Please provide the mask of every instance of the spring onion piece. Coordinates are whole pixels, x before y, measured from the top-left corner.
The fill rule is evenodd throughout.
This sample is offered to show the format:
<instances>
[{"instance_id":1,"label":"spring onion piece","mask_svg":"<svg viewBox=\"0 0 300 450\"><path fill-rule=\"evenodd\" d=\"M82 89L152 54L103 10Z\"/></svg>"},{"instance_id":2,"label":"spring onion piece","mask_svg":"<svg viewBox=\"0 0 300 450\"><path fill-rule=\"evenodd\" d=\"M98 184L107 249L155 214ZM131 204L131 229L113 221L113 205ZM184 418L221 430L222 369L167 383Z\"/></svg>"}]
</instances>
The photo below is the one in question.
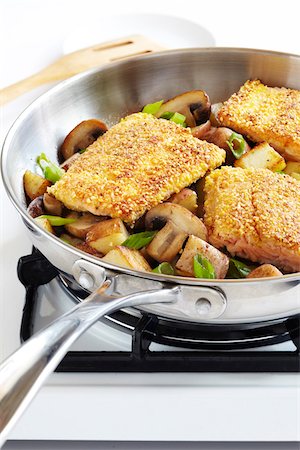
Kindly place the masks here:
<instances>
[{"instance_id":1,"label":"spring onion piece","mask_svg":"<svg viewBox=\"0 0 300 450\"><path fill-rule=\"evenodd\" d=\"M166 262L163 262L160 264L155 268L151 271L154 273L169 275L174 275L174 270L170 263Z\"/></svg>"},{"instance_id":2,"label":"spring onion piece","mask_svg":"<svg viewBox=\"0 0 300 450\"><path fill-rule=\"evenodd\" d=\"M62 169L58 166L50 161L45 154L46 153L41 153L41 155L37 157L37 163L41 168L43 172L45 178L53 183L57 182L62 176L65 173L63 169Z\"/></svg>"},{"instance_id":3,"label":"spring onion piece","mask_svg":"<svg viewBox=\"0 0 300 450\"><path fill-rule=\"evenodd\" d=\"M65 218L57 216L49 215L41 215L40 218L47 219L51 225L52 226L61 226L75 222L78 219L72 218Z\"/></svg>"},{"instance_id":4,"label":"spring onion piece","mask_svg":"<svg viewBox=\"0 0 300 450\"><path fill-rule=\"evenodd\" d=\"M129 248L136 249L140 249L149 244L157 233L157 231L147 231L143 232L130 235L121 245Z\"/></svg>"},{"instance_id":5,"label":"spring onion piece","mask_svg":"<svg viewBox=\"0 0 300 450\"><path fill-rule=\"evenodd\" d=\"M275 173L284 174L285 174L285 172L281 170L277 170L279 171L275 171Z\"/></svg>"},{"instance_id":6,"label":"spring onion piece","mask_svg":"<svg viewBox=\"0 0 300 450\"><path fill-rule=\"evenodd\" d=\"M193 262L194 274L196 278L216 279L214 268L210 261L199 254L198 254L194 256Z\"/></svg>"},{"instance_id":7,"label":"spring onion piece","mask_svg":"<svg viewBox=\"0 0 300 450\"><path fill-rule=\"evenodd\" d=\"M154 103L145 105L142 111L144 113L155 115L159 110L162 104L163 104L163 100L162 100Z\"/></svg>"},{"instance_id":8,"label":"spring onion piece","mask_svg":"<svg viewBox=\"0 0 300 450\"><path fill-rule=\"evenodd\" d=\"M226 278L231 278L235 279L244 278L252 271L252 268L245 264L235 259L231 258L230 260L229 269L227 273Z\"/></svg>"},{"instance_id":9,"label":"spring onion piece","mask_svg":"<svg viewBox=\"0 0 300 450\"><path fill-rule=\"evenodd\" d=\"M187 126L185 121L186 119L186 118L183 114L176 112L175 113L171 112L165 112L159 117L161 118L172 121L184 127L186 127Z\"/></svg>"},{"instance_id":10,"label":"spring onion piece","mask_svg":"<svg viewBox=\"0 0 300 450\"><path fill-rule=\"evenodd\" d=\"M246 143L242 135L237 133L233 132L226 143L227 143L229 147L236 159L238 159L243 155L245 151L245 147Z\"/></svg>"},{"instance_id":11,"label":"spring onion piece","mask_svg":"<svg viewBox=\"0 0 300 450\"><path fill-rule=\"evenodd\" d=\"M82 150L78 150L80 151L77 153L82 154L88 149L80 149Z\"/></svg>"}]
</instances>

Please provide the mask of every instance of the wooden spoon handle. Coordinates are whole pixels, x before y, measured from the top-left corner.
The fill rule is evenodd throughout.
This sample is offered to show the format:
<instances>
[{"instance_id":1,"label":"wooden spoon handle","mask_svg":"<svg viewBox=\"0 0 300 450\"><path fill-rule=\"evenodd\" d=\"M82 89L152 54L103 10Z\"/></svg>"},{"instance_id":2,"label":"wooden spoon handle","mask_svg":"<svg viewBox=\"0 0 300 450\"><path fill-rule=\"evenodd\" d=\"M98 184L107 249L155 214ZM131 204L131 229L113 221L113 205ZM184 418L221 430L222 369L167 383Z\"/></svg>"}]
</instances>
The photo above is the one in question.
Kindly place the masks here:
<instances>
[{"instance_id":1,"label":"wooden spoon handle","mask_svg":"<svg viewBox=\"0 0 300 450\"><path fill-rule=\"evenodd\" d=\"M19 81L0 90L0 106L13 100L19 96L40 86L46 83L61 80L68 77L68 73L65 77L58 77L53 74L52 71L47 71L47 68L25 79Z\"/></svg>"}]
</instances>

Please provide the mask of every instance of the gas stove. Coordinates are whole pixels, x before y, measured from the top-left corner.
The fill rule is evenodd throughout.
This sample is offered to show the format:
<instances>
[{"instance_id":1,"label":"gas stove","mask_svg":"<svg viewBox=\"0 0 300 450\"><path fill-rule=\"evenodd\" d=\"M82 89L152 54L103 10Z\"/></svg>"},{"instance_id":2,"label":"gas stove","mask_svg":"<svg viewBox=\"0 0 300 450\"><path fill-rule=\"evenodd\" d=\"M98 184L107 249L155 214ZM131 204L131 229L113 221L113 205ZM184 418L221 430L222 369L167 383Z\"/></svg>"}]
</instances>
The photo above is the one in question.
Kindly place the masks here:
<instances>
[{"instance_id":1,"label":"gas stove","mask_svg":"<svg viewBox=\"0 0 300 450\"><path fill-rule=\"evenodd\" d=\"M299 318L232 327L229 331L221 326L196 325L169 320L132 309L126 309L100 320L75 343L33 402L11 434L10 439L30 439L198 441L299 441L300 392L299 361ZM23 341L71 308L88 294L73 281L57 271L35 248L32 253L19 259L18 277L27 289L20 334Z\"/></svg>"}]
</instances>

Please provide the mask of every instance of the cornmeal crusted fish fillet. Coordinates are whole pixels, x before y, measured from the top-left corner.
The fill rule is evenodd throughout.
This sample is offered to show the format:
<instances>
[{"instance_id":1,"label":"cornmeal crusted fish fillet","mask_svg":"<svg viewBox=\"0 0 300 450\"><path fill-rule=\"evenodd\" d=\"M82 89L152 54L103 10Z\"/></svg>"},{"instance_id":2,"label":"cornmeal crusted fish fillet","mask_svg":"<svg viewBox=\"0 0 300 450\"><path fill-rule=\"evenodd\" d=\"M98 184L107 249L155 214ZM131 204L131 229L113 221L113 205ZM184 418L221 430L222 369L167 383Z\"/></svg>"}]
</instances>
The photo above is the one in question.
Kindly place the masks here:
<instances>
[{"instance_id":1,"label":"cornmeal crusted fish fillet","mask_svg":"<svg viewBox=\"0 0 300 450\"><path fill-rule=\"evenodd\" d=\"M237 94L233 94L224 104L221 108L218 114L218 118L221 124L230 128L246 136L255 142L267 142L273 146L276 150L289 160L300 161L300 91L285 88L269 87L264 85L258 80L248 81L242 86Z\"/></svg>"},{"instance_id":2,"label":"cornmeal crusted fish fillet","mask_svg":"<svg viewBox=\"0 0 300 450\"><path fill-rule=\"evenodd\" d=\"M133 223L152 207L163 201L203 176L208 170L218 167L225 159L225 151L214 145L197 139L192 136L190 131L170 121L158 119L151 115L142 113L136 113L127 117L110 129L89 147L74 163L58 182L49 188L49 192L62 202L67 208L78 211L89 211L96 215L105 215L121 219L128 223Z\"/></svg>"},{"instance_id":3,"label":"cornmeal crusted fish fillet","mask_svg":"<svg viewBox=\"0 0 300 450\"><path fill-rule=\"evenodd\" d=\"M287 175L274 173L267 169L246 169L225 167L214 171L206 177L205 186L205 216L204 221L208 230L209 242L218 248L225 247L233 255L237 255L253 261L272 264L288 272L295 272L300 271L300 182Z\"/></svg>"}]
</instances>

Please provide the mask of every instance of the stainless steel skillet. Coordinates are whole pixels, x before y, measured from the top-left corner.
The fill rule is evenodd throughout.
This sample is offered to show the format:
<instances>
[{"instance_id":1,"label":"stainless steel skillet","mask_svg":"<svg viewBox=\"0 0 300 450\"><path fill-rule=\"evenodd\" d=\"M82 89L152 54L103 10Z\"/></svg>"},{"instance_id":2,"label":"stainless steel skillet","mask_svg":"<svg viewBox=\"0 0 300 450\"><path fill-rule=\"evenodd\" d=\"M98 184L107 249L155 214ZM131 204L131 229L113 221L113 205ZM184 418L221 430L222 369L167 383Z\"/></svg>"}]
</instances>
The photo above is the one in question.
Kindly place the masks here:
<instances>
[{"instance_id":1,"label":"stainless steel skillet","mask_svg":"<svg viewBox=\"0 0 300 450\"><path fill-rule=\"evenodd\" d=\"M99 259L75 249L39 228L26 213L21 176L27 168L34 170L36 156L43 150L55 161L58 147L69 130L82 120L93 117L99 117L111 125L124 115L138 110L145 104L162 98L166 99L186 90L201 88L208 92L213 102L224 100L250 78L259 78L268 85L283 86L300 89L300 56L279 53L241 49L214 48L171 51L119 63L77 76L60 84L33 103L19 118L10 131L4 144L2 160L2 173L8 194L21 215L34 245L61 271L75 278L77 282L91 292L95 290L103 283L99 293L94 293L88 303L83 303L72 313L29 343L31 356L38 350L34 370L30 365L31 361L25 347L21 351L28 363L25 370L27 389L51 358L47 373L53 369L77 335L79 331L83 332L97 318L118 308L144 304L140 309L164 316L197 322L207 322L227 324L269 320L300 314L299 273L271 279L241 280L203 280L179 277L170 277L132 271L102 263ZM11 378L9 382L4 376L5 396L7 400L4 404L7 411L13 403L15 408L21 402L25 386L18 381L21 356L16 356L6 364L6 372ZM55 331L56 340L54 348L52 344L54 337L51 329ZM52 359L55 347L57 351L57 359ZM104 301L103 311L98 305ZM16 400L12 401L12 394ZM26 371L30 367L31 372Z\"/></svg>"}]
</instances>

